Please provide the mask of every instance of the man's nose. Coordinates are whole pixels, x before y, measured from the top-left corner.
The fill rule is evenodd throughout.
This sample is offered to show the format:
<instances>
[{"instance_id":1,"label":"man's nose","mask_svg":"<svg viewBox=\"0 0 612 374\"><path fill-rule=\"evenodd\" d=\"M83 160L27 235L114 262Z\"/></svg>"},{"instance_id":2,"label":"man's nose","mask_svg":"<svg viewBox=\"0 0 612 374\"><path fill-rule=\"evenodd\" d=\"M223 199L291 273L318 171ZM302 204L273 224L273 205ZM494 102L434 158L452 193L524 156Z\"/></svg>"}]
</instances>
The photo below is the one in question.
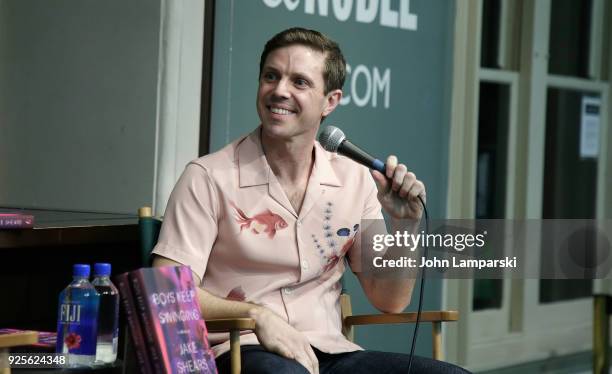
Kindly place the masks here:
<instances>
[{"instance_id":1,"label":"man's nose","mask_svg":"<svg viewBox=\"0 0 612 374\"><path fill-rule=\"evenodd\" d=\"M275 97L284 98L288 98L289 96L289 82L285 79L281 79L280 80L279 79L274 87L273 92L273 93Z\"/></svg>"}]
</instances>

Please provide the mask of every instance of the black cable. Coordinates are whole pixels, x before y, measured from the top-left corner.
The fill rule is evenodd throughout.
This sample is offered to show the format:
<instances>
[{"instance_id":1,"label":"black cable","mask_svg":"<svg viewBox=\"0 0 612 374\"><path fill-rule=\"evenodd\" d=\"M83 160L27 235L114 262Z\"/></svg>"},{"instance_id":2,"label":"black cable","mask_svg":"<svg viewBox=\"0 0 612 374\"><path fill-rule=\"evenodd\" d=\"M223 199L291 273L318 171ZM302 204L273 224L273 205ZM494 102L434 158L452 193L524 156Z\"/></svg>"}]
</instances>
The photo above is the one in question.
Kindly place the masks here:
<instances>
[{"instance_id":1,"label":"black cable","mask_svg":"<svg viewBox=\"0 0 612 374\"><path fill-rule=\"evenodd\" d=\"M408 374L410 373L414 354L420 321L422 309L422 304L424 292L424 288L426 267L422 267L421 280L419 295L419 298L417 311L417 315L411 346L408 368ZM425 218L425 234L428 235L429 233L429 218L427 209L425 204L420 195L418 197L423 207ZM429 247L425 246L423 254L424 258L427 259L428 248Z\"/></svg>"}]
</instances>

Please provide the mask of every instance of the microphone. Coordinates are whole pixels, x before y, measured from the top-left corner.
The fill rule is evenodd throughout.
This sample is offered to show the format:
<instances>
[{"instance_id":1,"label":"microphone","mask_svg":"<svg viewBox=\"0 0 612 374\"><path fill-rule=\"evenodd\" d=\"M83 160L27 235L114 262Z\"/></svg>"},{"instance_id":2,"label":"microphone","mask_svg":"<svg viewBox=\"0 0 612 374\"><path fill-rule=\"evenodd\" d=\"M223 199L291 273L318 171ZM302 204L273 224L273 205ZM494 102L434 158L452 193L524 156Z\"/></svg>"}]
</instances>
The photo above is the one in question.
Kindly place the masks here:
<instances>
[{"instance_id":1,"label":"microphone","mask_svg":"<svg viewBox=\"0 0 612 374\"><path fill-rule=\"evenodd\" d=\"M385 166L384 162L369 154L348 140L342 130L334 126L329 125L319 135L318 140L325 150L332 152L341 154L367 167L378 171L385 175Z\"/></svg>"}]
</instances>

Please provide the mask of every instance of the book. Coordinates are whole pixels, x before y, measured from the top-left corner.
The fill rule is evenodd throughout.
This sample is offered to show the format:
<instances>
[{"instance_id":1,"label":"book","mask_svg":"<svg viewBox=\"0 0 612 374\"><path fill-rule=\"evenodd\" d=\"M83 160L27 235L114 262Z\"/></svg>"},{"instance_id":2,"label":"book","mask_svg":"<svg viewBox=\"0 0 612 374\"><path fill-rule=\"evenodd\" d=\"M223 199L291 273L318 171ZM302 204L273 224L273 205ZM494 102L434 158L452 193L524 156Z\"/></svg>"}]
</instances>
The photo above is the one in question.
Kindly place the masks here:
<instances>
[{"instance_id":1,"label":"book","mask_svg":"<svg viewBox=\"0 0 612 374\"><path fill-rule=\"evenodd\" d=\"M190 268L185 266L144 268L128 273L131 295L130 299L137 313L143 340L147 349L146 354L154 373L217 373L214 355L208 342L208 335L205 323L201 316L199 303Z\"/></svg>"},{"instance_id":2,"label":"book","mask_svg":"<svg viewBox=\"0 0 612 374\"><path fill-rule=\"evenodd\" d=\"M119 290L120 298L130 333L131 341L134 347L134 350L140 371L143 374L148 374L153 373L150 361L147 352L147 347L144 340L141 323L140 325L138 314L130 285L130 281L127 272L114 277L114 282Z\"/></svg>"},{"instance_id":3,"label":"book","mask_svg":"<svg viewBox=\"0 0 612 374\"><path fill-rule=\"evenodd\" d=\"M36 331L23 330L13 329L0 329L0 347L10 347L26 345L34 344L38 342L38 332Z\"/></svg>"},{"instance_id":4,"label":"book","mask_svg":"<svg viewBox=\"0 0 612 374\"><path fill-rule=\"evenodd\" d=\"M33 346L44 348L55 349L56 345L57 333L55 332L38 331L38 342L32 345Z\"/></svg>"},{"instance_id":5,"label":"book","mask_svg":"<svg viewBox=\"0 0 612 374\"><path fill-rule=\"evenodd\" d=\"M34 224L34 216L32 215L17 213L0 213L0 229L14 229L33 228Z\"/></svg>"}]
</instances>

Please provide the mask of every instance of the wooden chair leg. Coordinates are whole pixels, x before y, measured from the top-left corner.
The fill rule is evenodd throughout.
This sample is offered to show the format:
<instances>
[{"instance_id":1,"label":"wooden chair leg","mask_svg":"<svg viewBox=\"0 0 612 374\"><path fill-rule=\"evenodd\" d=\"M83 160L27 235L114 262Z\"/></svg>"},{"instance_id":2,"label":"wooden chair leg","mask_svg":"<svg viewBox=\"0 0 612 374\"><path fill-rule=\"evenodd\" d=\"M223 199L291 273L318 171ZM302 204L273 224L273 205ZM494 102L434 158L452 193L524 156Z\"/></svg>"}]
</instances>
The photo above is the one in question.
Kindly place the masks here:
<instances>
[{"instance_id":1,"label":"wooden chair leg","mask_svg":"<svg viewBox=\"0 0 612 374\"><path fill-rule=\"evenodd\" d=\"M432 322L432 331L433 353L433 359L438 360L443 360L442 350L441 327L441 322Z\"/></svg>"},{"instance_id":2,"label":"wooden chair leg","mask_svg":"<svg viewBox=\"0 0 612 374\"><path fill-rule=\"evenodd\" d=\"M609 348L610 344L609 337L609 315L612 311L609 308L609 303L608 296L604 295L595 295L593 308L594 312L593 325L593 374L608 374L610 365Z\"/></svg>"},{"instance_id":3,"label":"wooden chair leg","mask_svg":"<svg viewBox=\"0 0 612 374\"><path fill-rule=\"evenodd\" d=\"M342 322L342 333L349 341L354 342L354 331L353 326L347 326L344 322L346 317L352 316L352 308L351 304L350 295L346 294L341 294L340 299L341 314Z\"/></svg>"},{"instance_id":4,"label":"wooden chair leg","mask_svg":"<svg viewBox=\"0 0 612 374\"><path fill-rule=\"evenodd\" d=\"M231 374L240 374L241 370L241 361L240 338L240 330L230 330L230 344L231 366Z\"/></svg>"},{"instance_id":5,"label":"wooden chair leg","mask_svg":"<svg viewBox=\"0 0 612 374\"><path fill-rule=\"evenodd\" d=\"M9 352L9 348L0 348L0 363L2 363L2 365L0 365L0 374L11 374L11 368L9 367L8 356ZM2 366L6 366L7 367L2 367Z\"/></svg>"}]
</instances>

